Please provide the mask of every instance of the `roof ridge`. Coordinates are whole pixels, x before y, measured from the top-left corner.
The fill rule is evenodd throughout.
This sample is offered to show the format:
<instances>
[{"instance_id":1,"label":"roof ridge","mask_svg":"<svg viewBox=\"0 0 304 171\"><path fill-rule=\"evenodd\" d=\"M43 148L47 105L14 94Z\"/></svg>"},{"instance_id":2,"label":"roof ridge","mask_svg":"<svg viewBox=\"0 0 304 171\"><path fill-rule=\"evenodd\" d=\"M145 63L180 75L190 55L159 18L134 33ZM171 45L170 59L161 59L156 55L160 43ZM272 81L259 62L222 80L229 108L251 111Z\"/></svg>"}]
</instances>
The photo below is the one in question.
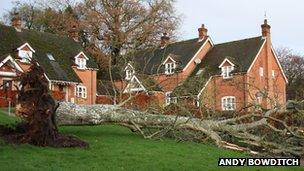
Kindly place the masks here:
<instances>
[{"instance_id":1,"label":"roof ridge","mask_svg":"<svg viewBox=\"0 0 304 171\"><path fill-rule=\"evenodd\" d=\"M69 37L65 35L61 35L54 33L47 32L43 31L39 31L32 29L22 28L22 31L17 33L21 33L21 35L23 31L36 33L43 34L47 34L51 36L54 36L62 38L65 38L72 39L70 38ZM0 22L0 26L3 26L9 28L14 29L14 27L9 25L1 24Z\"/></svg>"},{"instance_id":2,"label":"roof ridge","mask_svg":"<svg viewBox=\"0 0 304 171\"><path fill-rule=\"evenodd\" d=\"M39 31L31 29L23 29L24 31L29 32L41 34L44 34L48 36L53 36L57 38L61 38L73 40L73 39L66 35L62 35L54 33L47 32L43 31ZM21 34L23 33L21 32L20 32Z\"/></svg>"},{"instance_id":3,"label":"roof ridge","mask_svg":"<svg viewBox=\"0 0 304 171\"><path fill-rule=\"evenodd\" d=\"M250 40L251 39L262 38L262 36L255 36L257 37L252 37L243 39L235 40L227 42L219 43L214 45L220 45L224 44L233 43L241 41Z\"/></svg>"},{"instance_id":4,"label":"roof ridge","mask_svg":"<svg viewBox=\"0 0 304 171\"><path fill-rule=\"evenodd\" d=\"M197 39L199 38L190 38L192 39L188 39L177 41L169 44L181 43L183 42L192 41Z\"/></svg>"}]
</instances>

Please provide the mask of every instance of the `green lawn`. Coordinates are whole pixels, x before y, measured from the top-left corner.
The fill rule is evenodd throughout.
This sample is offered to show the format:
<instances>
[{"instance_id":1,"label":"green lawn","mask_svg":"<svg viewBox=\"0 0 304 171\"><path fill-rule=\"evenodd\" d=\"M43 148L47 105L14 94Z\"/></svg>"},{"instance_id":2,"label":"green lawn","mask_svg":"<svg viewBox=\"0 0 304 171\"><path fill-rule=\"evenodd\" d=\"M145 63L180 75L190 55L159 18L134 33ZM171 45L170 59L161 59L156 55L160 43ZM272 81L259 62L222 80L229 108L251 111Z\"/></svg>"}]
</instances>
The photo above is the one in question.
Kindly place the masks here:
<instances>
[{"instance_id":1,"label":"green lawn","mask_svg":"<svg viewBox=\"0 0 304 171\"><path fill-rule=\"evenodd\" d=\"M132 133L127 129L122 127L109 125L103 125L101 126L85 126L61 127L60 129L63 133L75 135L84 140L89 142L91 148L85 149L66 149L44 148L27 145L9 145L0 140L0 170L218 170L217 163L219 157L244 157L247 155L232 151L220 149L212 145L201 144L189 142L179 143L173 140L168 139L160 140L148 140L144 139L139 135ZM7 117L0 113L0 124L9 123L14 123L16 119L12 117ZM250 170L249 167L237 167L235 168L223 168L227 170L235 169L242 170ZM264 168L250 168L252 170L266 169L269 170L274 168L262 167ZM290 170L293 168L284 168Z\"/></svg>"}]
</instances>

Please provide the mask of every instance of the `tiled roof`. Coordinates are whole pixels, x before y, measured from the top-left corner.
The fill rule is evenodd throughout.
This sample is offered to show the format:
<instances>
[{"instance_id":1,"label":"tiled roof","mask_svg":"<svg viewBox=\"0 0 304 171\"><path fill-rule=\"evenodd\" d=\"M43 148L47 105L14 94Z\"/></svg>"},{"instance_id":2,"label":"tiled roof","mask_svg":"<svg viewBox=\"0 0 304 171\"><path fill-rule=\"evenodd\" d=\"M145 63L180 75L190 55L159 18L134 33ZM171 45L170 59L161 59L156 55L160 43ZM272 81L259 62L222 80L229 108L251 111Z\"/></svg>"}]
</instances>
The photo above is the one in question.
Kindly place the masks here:
<instances>
[{"instance_id":1,"label":"tiled roof","mask_svg":"<svg viewBox=\"0 0 304 171\"><path fill-rule=\"evenodd\" d=\"M25 43L29 43L32 48L36 50L33 56L44 69L47 75L50 80L64 81L75 82L81 82L71 66L75 65L74 62L74 58L79 52L84 51L81 45L70 38L66 36L60 36L58 35L30 30L22 30L22 32L16 32L13 27L5 26L0 24L0 55L1 59L7 54L16 55L16 49ZM97 68L97 66L93 59L89 57L87 64L87 68ZM47 56L48 53L54 57L55 61L50 60Z\"/></svg>"},{"instance_id":2,"label":"tiled roof","mask_svg":"<svg viewBox=\"0 0 304 171\"><path fill-rule=\"evenodd\" d=\"M164 61L169 55L177 62L177 70L179 70L183 69L194 56L205 42L207 41L207 37L201 41L198 41L198 39L192 39L178 42L172 43L168 45L164 48L158 47L154 49L148 49L140 52L136 54L134 59L137 66L134 66L138 69L143 73L151 75L152 74L163 73L164 71L164 67L165 66L161 65Z\"/></svg>"}]
</instances>

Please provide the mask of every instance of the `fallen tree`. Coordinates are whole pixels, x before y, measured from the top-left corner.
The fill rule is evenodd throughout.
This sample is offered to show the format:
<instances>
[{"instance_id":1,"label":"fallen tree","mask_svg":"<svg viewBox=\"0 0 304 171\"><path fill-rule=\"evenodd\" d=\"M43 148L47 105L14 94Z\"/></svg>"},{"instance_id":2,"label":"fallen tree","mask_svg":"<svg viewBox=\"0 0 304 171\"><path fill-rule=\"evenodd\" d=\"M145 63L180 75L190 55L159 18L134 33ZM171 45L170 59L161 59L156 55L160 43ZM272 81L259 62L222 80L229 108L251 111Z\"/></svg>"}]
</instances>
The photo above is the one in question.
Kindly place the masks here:
<instances>
[{"instance_id":1,"label":"fallen tree","mask_svg":"<svg viewBox=\"0 0 304 171\"><path fill-rule=\"evenodd\" d=\"M139 132L145 138L153 138L172 137L178 140L193 140L201 142L210 141L214 142L217 146L236 150L245 151L258 155L267 156L289 156L304 157L304 143L303 130L297 127L275 117L277 110L270 110L261 114L252 113L227 119L201 119L193 117L177 116L159 114L159 115L125 109L119 106L103 105L98 105L82 106L70 103L62 103L58 106L50 94L48 88L48 82L45 77L43 69L34 63L27 73L23 73L20 77L21 90L18 93L19 96L16 108L16 115L22 118L23 122L15 126L14 128L0 125L0 136L8 142L15 143L28 143L40 146L67 147L85 147L89 144L72 136L66 136L59 133L57 126L57 122L62 125L95 125L108 123L121 125L129 128L134 132Z\"/></svg>"},{"instance_id":2,"label":"fallen tree","mask_svg":"<svg viewBox=\"0 0 304 171\"><path fill-rule=\"evenodd\" d=\"M125 109L116 106L108 105L93 105L89 106L83 105L78 105L70 103L61 103L57 111L57 120L60 125L82 125L117 124L130 128L134 132L138 132L146 138L160 138L166 136L170 136L181 140L189 138L198 141L202 141L212 140L217 146L236 150L245 151L258 155L267 156L289 156L304 157L304 138L302 130L298 128L288 126L285 122L271 116L278 111L271 110L263 114L251 114L240 116L235 118L220 120L210 120L187 117L167 115L158 115ZM284 128L280 129L275 127L270 122L276 122Z\"/></svg>"}]
</instances>

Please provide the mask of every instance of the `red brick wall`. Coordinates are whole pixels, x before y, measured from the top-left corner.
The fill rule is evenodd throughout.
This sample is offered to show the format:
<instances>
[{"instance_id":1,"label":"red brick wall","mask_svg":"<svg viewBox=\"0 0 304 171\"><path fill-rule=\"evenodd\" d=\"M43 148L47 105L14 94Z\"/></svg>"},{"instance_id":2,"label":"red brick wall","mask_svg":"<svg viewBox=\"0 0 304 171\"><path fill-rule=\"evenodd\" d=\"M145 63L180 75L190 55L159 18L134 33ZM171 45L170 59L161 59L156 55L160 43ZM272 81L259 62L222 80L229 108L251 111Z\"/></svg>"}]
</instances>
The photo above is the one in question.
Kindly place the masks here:
<instances>
[{"instance_id":1,"label":"red brick wall","mask_svg":"<svg viewBox=\"0 0 304 171\"><path fill-rule=\"evenodd\" d=\"M266 41L265 45L258 56L256 61L253 65L247 76L248 76L248 84L247 103L255 103L255 95L258 91L262 91L267 92L267 97L263 98L262 107L266 108L270 108L274 107L275 102L280 105L284 105L286 102L286 83L284 79L283 73L281 71L269 44L268 45ZM264 76L261 78L259 68L263 66L264 72ZM276 71L275 72L275 78L272 77L272 70Z\"/></svg>"},{"instance_id":2,"label":"red brick wall","mask_svg":"<svg viewBox=\"0 0 304 171\"><path fill-rule=\"evenodd\" d=\"M96 104L114 104L114 102L113 97L106 95L98 95L96 98Z\"/></svg>"},{"instance_id":3,"label":"red brick wall","mask_svg":"<svg viewBox=\"0 0 304 171\"><path fill-rule=\"evenodd\" d=\"M208 108L214 109L220 111L222 110L222 104L221 99L226 96L234 96L236 99L236 110L240 110L245 107L245 88L244 79L247 79L246 78L245 74L236 74L231 78L227 79L223 79L223 77L221 76L214 76L206 86L206 87L203 93L200 98L201 102L202 105Z\"/></svg>"},{"instance_id":4,"label":"red brick wall","mask_svg":"<svg viewBox=\"0 0 304 171\"><path fill-rule=\"evenodd\" d=\"M81 104L95 104L96 100L96 78L97 78L96 74L96 70L84 70L78 69L74 67L73 68L75 72L81 80L83 84L87 89L87 97L86 99L78 98L75 99L75 102Z\"/></svg>"},{"instance_id":5,"label":"red brick wall","mask_svg":"<svg viewBox=\"0 0 304 171\"><path fill-rule=\"evenodd\" d=\"M11 105L14 106L16 102L16 99L17 91L8 91L0 90L0 107L8 107L9 105L9 101L11 101Z\"/></svg>"},{"instance_id":6,"label":"red brick wall","mask_svg":"<svg viewBox=\"0 0 304 171\"><path fill-rule=\"evenodd\" d=\"M52 91L51 93L53 98L56 100L61 101L65 101L65 99L66 93L58 91Z\"/></svg>"}]
</instances>

